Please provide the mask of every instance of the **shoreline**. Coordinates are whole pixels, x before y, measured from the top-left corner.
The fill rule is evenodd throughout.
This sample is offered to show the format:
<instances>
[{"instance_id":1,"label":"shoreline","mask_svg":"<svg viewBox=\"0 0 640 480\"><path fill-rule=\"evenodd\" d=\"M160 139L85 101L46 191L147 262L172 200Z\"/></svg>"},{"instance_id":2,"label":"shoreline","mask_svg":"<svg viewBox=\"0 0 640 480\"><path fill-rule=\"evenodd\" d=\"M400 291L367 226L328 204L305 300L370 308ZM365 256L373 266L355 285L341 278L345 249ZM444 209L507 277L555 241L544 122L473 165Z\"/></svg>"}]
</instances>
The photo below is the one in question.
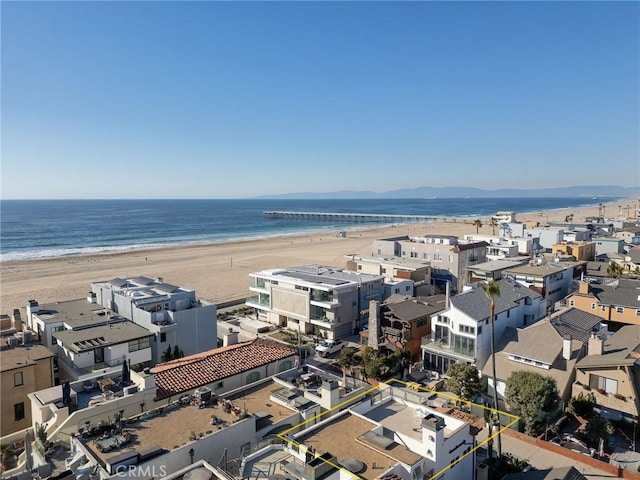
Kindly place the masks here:
<instances>
[{"instance_id":1,"label":"shoreline","mask_svg":"<svg viewBox=\"0 0 640 480\"><path fill-rule=\"evenodd\" d=\"M153 278L161 277L168 283L195 290L198 298L219 303L249 296L250 273L273 268L282 268L303 264L323 264L336 267L345 267L347 254L372 255L371 246L376 238L437 234L459 236L476 233L475 220L480 219L484 225L477 230L479 235L492 235L492 227L487 223L492 216L453 217L447 222L412 223L388 225L376 224L359 225L354 229L340 228L320 231L196 244L185 244L112 252L68 255L64 256L0 262L0 313L10 315L14 308L24 308L28 299L33 299L42 304L84 298L89 290L91 282L120 277L144 275ZM598 205L585 207L549 210L515 214L518 221L562 222L568 214L574 214L574 222L581 223L585 217L598 216ZM335 234L340 231L348 231L344 239Z\"/></svg>"},{"instance_id":2,"label":"shoreline","mask_svg":"<svg viewBox=\"0 0 640 480\"><path fill-rule=\"evenodd\" d=\"M194 238L187 238L168 243L156 243L150 242L76 247L70 246L59 248L43 248L36 250L21 250L4 253L0 253L0 264L12 262L42 260L54 258L62 258L110 254L117 255L123 253L170 248L181 248L185 247L277 238L292 237L304 235L314 235L327 232L348 231L361 231L388 227L398 223L379 222L372 221L368 222L350 222L336 225L329 222L323 226L317 225L299 229L293 232L287 231L261 234L239 237L228 236L221 238L200 239ZM477 219L487 222L491 218L490 214L482 215L469 214L456 216L440 215L433 215L434 221L402 223L402 225L464 223L471 224ZM597 203L592 199L579 206L571 207L561 207L543 210L536 210L517 212L518 218L549 212L579 210L587 208L596 208L601 204L608 207L617 204L623 198L615 198L615 200L609 199L607 203Z\"/></svg>"}]
</instances>

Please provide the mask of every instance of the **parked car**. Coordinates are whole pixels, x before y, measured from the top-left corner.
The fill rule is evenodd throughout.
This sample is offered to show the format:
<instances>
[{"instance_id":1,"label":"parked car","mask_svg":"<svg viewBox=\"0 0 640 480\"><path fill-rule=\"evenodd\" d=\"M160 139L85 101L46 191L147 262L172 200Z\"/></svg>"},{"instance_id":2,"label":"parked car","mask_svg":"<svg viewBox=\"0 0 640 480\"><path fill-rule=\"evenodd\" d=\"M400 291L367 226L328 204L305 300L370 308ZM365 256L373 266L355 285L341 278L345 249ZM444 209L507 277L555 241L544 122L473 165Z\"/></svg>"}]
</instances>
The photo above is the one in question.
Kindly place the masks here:
<instances>
[{"instance_id":1,"label":"parked car","mask_svg":"<svg viewBox=\"0 0 640 480\"><path fill-rule=\"evenodd\" d=\"M316 352L319 356L324 357L335 353L340 351L345 345L342 340L326 340L315 347Z\"/></svg>"}]
</instances>

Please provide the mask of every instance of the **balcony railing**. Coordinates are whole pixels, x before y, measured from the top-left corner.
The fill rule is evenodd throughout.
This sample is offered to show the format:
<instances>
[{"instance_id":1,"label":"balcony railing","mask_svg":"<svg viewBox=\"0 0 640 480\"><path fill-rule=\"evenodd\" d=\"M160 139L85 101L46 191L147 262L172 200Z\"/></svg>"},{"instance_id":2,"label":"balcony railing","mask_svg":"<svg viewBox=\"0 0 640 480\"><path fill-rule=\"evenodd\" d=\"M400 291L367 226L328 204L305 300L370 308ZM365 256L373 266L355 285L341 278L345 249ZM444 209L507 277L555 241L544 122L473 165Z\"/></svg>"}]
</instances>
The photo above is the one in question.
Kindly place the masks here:
<instances>
[{"instance_id":1,"label":"balcony railing","mask_svg":"<svg viewBox=\"0 0 640 480\"><path fill-rule=\"evenodd\" d=\"M266 298L258 296L255 296L246 298L245 303L250 306L255 306L263 308L270 308L270 300L268 297Z\"/></svg>"},{"instance_id":2,"label":"balcony railing","mask_svg":"<svg viewBox=\"0 0 640 480\"><path fill-rule=\"evenodd\" d=\"M411 330L405 330L389 327L382 327L382 331L383 335L388 336L392 336L397 338L403 341L408 341L412 339Z\"/></svg>"}]
</instances>

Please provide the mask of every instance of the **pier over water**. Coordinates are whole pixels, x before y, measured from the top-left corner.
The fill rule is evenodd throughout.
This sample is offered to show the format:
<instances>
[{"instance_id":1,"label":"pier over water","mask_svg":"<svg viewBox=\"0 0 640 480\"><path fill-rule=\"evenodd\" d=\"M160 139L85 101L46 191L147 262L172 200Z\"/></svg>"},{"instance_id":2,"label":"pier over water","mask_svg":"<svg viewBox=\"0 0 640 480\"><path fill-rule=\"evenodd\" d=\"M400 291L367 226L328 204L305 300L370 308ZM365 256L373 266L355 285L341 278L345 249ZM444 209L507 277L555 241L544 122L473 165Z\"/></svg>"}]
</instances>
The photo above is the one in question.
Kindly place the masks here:
<instances>
[{"instance_id":1,"label":"pier over water","mask_svg":"<svg viewBox=\"0 0 640 480\"><path fill-rule=\"evenodd\" d=\"M444 221L447 219L444 216L385 214L351 213L319 212L279 211L264 211L265 218L272 219L311 220L317 221L338 222L357 222L366 223L376 222L383 223L420 223Z\"/></svg>"}]
</instances>

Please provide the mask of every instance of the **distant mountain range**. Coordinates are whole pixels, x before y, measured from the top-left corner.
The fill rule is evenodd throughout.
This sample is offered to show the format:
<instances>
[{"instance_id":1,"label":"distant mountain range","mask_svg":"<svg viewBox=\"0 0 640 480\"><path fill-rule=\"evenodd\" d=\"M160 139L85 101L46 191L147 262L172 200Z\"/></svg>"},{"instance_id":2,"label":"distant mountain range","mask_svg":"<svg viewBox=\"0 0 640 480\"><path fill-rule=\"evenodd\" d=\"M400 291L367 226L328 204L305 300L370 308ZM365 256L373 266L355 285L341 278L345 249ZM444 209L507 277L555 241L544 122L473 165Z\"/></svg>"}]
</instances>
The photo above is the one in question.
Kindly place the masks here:
<instances>
[{"instance_id":1,"label":"distant mountain range","mask_svg":"<svg viewBox=\"0 0 640 480\"><path fill-rule=\"evenodd\" d=\"M261 199L370 199L431 198L509 198L526 197L530 198L553 197L586 197L590 198L611 197L640 197L640 187L625 187L609 185L598 185L594 186L578 186L532 189L519 189L509 188L492 190L470 187L421 187L393 190L384 192L364 191L353 191L347 190L321 193L315 192L305 192L259 196L252 198Z\"/></svg>"}]
</instances>

